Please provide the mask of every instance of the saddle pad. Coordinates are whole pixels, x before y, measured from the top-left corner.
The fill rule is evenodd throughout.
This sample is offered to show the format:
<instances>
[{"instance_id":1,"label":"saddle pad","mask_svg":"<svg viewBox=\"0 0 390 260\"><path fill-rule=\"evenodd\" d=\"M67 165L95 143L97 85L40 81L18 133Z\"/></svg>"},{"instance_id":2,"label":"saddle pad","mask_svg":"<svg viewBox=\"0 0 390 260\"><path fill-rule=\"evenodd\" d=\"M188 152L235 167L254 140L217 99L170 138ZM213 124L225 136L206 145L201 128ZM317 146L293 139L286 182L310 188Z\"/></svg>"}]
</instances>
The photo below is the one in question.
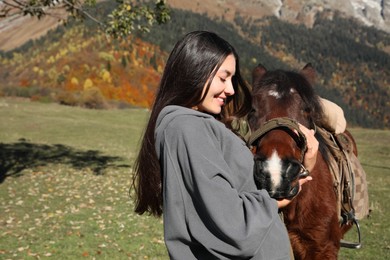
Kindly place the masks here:
<instances>
[{"instance_id":1,"label":"saddle pad","mask_svg":"<svg viewBox=\"0 0 390 260\"><path fill-rule=\"evenodd\" d=\"M351 163L351 167L354 174L354 184L355 190L353 198L353 205L355 212L355 217L359 220L364 218L368 216L370 212L369 205L368 190L367 185L366 174L358 159L355 154L351 153L349 155L349 159Z\"/></svg>"},{"instance_id":2,"label":"saddle pad","mask_svg":"<svg viewBox=\"0 0 390 260\"><path fill-rule=\"evenodd\" d=\"M324 137L330 152L333 156L334 161L329 162L329 165L334 177L336 194L338 197L339 202L338 209L342 216L345 212L349 217L349 213L352 210L353 215L358 221L370 215L368 192L366 174L356 155L353 152L354 143L348 135L344 133L338 134L334 134L322 128L318 127L317 129L323 137ZM343 221L341 217L339 221Z\"/></svg>"}]
</instances>

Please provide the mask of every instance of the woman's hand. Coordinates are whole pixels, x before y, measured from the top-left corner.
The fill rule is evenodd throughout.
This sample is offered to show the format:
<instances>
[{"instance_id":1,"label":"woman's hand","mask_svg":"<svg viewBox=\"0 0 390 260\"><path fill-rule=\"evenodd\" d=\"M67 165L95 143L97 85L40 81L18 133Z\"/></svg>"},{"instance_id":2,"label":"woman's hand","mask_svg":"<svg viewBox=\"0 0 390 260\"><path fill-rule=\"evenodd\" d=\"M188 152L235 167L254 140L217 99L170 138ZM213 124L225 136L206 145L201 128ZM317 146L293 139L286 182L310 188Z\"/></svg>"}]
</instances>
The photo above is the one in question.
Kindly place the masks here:
<instances>
[{"instance_id":1,"label":"woman's hand","mask_svg":"<svg viewBox=\"0 0 390 260\"><path fill-rule=\"evenodd\" d=\"M287 199L277 200L278 208L282 208L288 205L296 196L295 196L291 199ZM311 176L307 176L307 177L300 179L299 180L299 190L298 195L300 191L301 191L302 187L303 184L312 180L312 178Z\"/></svg>"},{"instance_id":2,"label":"woman's hand","mask_svg":"<svg viewBox=\"0 0 390 260\"><path fill-rule=\"evenodd\" d=\"M316 163L318 151L319 144L317 140L314 135L315 134L314 130L306 128L306 127L300 124L300 130L302 131L306 138L307 142L307 150L304 157L304 165L309 172L313 170Z\"/></svg>"}]
</instances>

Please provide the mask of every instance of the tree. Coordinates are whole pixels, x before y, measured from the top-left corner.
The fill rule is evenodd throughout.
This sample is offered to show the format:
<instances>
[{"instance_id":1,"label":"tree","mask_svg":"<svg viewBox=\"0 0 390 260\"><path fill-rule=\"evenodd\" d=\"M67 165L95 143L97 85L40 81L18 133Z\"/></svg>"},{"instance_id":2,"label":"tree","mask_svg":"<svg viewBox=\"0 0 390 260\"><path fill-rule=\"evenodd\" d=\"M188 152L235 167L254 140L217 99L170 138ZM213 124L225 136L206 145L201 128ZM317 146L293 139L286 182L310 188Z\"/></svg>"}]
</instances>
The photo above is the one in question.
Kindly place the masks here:
<instances>
[{"instance_id":1,"label":"tree","mask_svg":"<svg viewBox=\"0 0 390 260\"><path fill-rule=\"evenodd\" d=\"M14 16L27 15L40 19L45 16L53 16L66 23L69 18L84 19L89 19L97 23L105 32L114 37L125 37L135 31L148 32L153 24L164 24L170 20L170 12L164 0L155 0L154 4L149 0L144 1L130 0L106 0L111 2L116 6L112 12L108 15L108 19L104 21L94 16L91 11L96 5L97 0L2 0L0 4L0 19Z\"/></svg>"}]
</instances>

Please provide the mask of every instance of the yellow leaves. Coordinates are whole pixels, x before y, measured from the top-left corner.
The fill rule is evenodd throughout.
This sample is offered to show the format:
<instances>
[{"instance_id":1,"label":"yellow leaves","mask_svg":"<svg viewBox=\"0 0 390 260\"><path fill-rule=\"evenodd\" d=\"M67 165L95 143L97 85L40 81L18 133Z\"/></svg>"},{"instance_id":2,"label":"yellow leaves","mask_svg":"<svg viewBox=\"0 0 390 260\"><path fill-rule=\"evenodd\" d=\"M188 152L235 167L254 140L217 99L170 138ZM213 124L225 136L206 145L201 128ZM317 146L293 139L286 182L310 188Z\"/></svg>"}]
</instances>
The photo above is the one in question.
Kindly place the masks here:
<instances>
[{"instance_id":1,"label":"yellow leaves","mask_svg":"<svg viewBox=\"0 0 390 260\"><path fill-rule=\"evenodd\" d=\"M60 49L59 54L60 57L63 57L67 55L68 54L68 50L64 48L62 49Z\"/></svg>"},{"instance_id":2,"label":"yellow leaves","mask_svg":"<svg viewBox=\"0 0 390 260\"><path fill-rule=\"evenodd\" d=\"M25 250L29 248L28 246L24 247L21 247L17 248L17 252L18 250L20 252Z\"/></svg>"},{"instance_id":3,"label":"yellow leaves","mask_svg":"<svg viewBox=\"0 0 390 260\"><path fill-rule=\"evenodd\" d=\"M39 77L41 77L45 74L43 70L40 68L36 66L33 67L33 73L34 71L37 75L38 74Z\"/></svg>"},{"instance_id":4,"label":"yellow leaves","mask_svg":"<svg viewBox=\"0 0 390 260\"><path fill-rule=\"evenodd\" d=\"M69 46L69 51L73 53L77 52L79 50L78 46L72 45Z\"/></svg>"},{"instance_id":5,"label":"yellow leaves","mask_svg":"<svg viewBox=\"0 0 390 260\"><path fill-rule=\"evenodd\" d=\"M104 81L108 83L111 83L112 81L111 75L110 72L105 69L104 69L100 72L100 76L103 80Z\"/></svg>"},{"instance_id":6,"label":"yellow leaves","mask_svg":"<svg viewBox=\"0 0 390 260\"><path fill-rule=\"evenodd\" d=\"M16 52L14 52L13 55L13 61L14 63L18 63L22 61L23 59L23 54Z\"/></svg>"},{"instance_id":7,"label":"yellow leaves","mask_svg":"<svg viewBox=\"0 0 390 260\"><path fill-rule=\"evenodd\" d=\"M74 86L78 86L79 84L79 82L77 78L76 77L72 77L70 82L72 82L70 83Z\"/></svg>"},{"instance_id":8,"label":"yellow leaves","mask_svg":"<svg viewBox=\"0 0 390 260\"><path fill-rule=\"evenodd\" d=\"M113 207L109 206L105 206L104 209L104 211L112 211L113 209Z\"/></svg>"},{"instance_id":9,"label":"yellow leaves","mask_svg":"<svg viewBox=\"0 0 390 260\"><path fill-rule=\"evenodd\" d=\"M155 238L155 237L151 240L155 243L160 244L164 244L164 241L161 239Z\"/></svg>"},{"instance_id":10,"label":"yellow leaves","mask_svg":"<svg viewBox=\"0 0 390 260\"><path fill-rule=\"evenodd\" d=\"M106 248L107 246L107 245L103 243L103 244L98 245L99 248Z\"/></svg>"},{"instance_id":11,"label":"yellow leaves","mask_svg":"<svg viewBox=\"0 0 390 260\"><path fill-rule=\"evenodd\" d=\"M86 90L93 87L93 83L91 79L87 78L85 81L83 86L84 90Z\"/></svg>"},{"instance_id":12,"label":"yellow leaves","mask_svg":"<svg viewBox=\"0 0 390 260\"><path fill-rule=\"evenodd\" d=\"M105 52L99 52L98 57L99 55L99 58L104 60L105 61L114 61L115 59L113 55L109 53Z\"/></svg>"},{"instance_id":13,"label":"yellow leaves","mask_svg":"<svg viewBox=\"0 0 390 260\"><path fill-rule=\"evenodd\" d=\"M82 67L85 72L89 73L91 70L90 66L87 64L83 64Z\"/></svg>"},{"instance_id":14,"label":"yellow leaves","mask_svg":"<svg viewBox=\"0 0 390 260\"><path fill-rule=\"evenodd\" d=\"M50 78L48 79L55 81L53 80L57 80L57 78L58 74L55 68L53 67L51 68L47 71L47 76Z\"/></svg>"},{"instance_id":15,"label":"yellow leaves","mask_svg":"<svg viewBox=\"0 0 390 260\"><path fill-rule=\"evenodd\" d=\"M69 208L70 213L75 214L73 213L77 213L81 210L79 208L74 205L70 205Z\"/></svg>"},{"instance_id":16,"label":"yellow leaves","mask_svg":"<svg viewBox=\"0 0 390 260\"><path fill-rule=\"evenodd\" d=\"M157 67L157 71L158 73L162 73L164 69L165 68L161 65L158 65Z\"/></svg>"},{"instance_id":17,"label":"yellow leaves","mask_svg":"<svg viewBox=\"0 0 390 260\"><path fill-rule=\"evenodd\" d=\"M62 71L63 73L67 73L70 72L70 66L67 64L63 66Z\"/></svg>"},{"instance_id":18,"label":"yellow leaves","mask_svg":"<svg viewBox=\"0 0 390 260\"><path fill-rule=\"evenodd\" d=\"M13 222L15 218L14 217L10 217L6 220L6 224L12 224L12 222Z\"/></svg>"},{"instance_id":19,"label":"yellow leaves","mask_svg":"<svg viewBox=\"0 0 390 260\"><path fill-rule=\"evenodd\" d=\"M50 56L47 60L48 65L49 64L51 64L55 63L56 60L54 56Z\"/></svg>"}]
</instances>

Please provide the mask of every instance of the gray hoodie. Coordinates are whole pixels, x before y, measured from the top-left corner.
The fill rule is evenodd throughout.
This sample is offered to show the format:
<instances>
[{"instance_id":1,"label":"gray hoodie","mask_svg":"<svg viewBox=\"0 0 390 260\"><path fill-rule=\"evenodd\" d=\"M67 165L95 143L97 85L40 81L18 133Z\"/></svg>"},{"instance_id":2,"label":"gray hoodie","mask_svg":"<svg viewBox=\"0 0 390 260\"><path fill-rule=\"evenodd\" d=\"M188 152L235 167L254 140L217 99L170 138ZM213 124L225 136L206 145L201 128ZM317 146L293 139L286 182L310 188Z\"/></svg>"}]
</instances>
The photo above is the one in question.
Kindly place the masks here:
<instances>
[{"instance_id":1,"label":"gray hoodie","mask_svg":"<svg viewBox=\"0 0 390 260\"><path fill-rule=\"evenodd\" d=\"M163 204L164 232L165 242L171 259L185 260L198 259L290 259L290 245L286 229L279 216L276 201L270 198L267 192L263 190L257 190L253 178L253 156L244 142L220 122L210 115L179 106L166 106L159 115L155 131L156 141L156 150L160 161L163 178Z\"/></svg>"}]
</instances>

